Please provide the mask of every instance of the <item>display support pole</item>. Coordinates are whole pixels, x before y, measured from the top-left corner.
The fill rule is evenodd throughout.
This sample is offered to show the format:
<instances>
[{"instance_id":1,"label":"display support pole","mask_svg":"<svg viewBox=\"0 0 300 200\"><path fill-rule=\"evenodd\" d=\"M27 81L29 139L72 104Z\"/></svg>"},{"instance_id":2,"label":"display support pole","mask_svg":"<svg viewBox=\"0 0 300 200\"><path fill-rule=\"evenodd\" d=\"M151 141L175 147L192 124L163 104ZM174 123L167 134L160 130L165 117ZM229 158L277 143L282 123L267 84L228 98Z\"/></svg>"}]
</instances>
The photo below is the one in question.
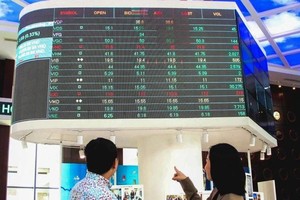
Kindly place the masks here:
<instances>
[{"instance_id":1,"label":"display support pole","mask_svg":"<svg viewBox=\"0 0 300 200\"><path fill-rule=\"evenodd\" d=\"M250 150L248 150L247 153L247 157L248 163L249 173L251 176L252 178L252 172L251 161L251 157Z\"/></svg>"}]
</instances>

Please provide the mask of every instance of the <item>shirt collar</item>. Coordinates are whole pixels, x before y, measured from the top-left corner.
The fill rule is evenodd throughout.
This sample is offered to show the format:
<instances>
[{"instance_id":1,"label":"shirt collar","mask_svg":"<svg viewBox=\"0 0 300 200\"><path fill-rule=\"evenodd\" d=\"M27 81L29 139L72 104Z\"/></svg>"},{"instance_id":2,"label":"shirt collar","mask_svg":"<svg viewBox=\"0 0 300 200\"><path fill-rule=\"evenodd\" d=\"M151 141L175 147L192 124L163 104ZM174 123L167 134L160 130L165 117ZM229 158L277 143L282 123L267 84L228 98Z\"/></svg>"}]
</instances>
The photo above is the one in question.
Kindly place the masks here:
<instances>
[{"instance_id":1,"label":"shirt collar","mask_svg":"<svg viewBox=\"0 0 300 200\"><path fill-rule=\"evenodd\" d=\"M101 185L105 185L109 187L111 187L111 184L109 180L102 176L98 174L88 171L87 170L86 178L91 179L97 182Z\"/></svg>"}]
</instances>

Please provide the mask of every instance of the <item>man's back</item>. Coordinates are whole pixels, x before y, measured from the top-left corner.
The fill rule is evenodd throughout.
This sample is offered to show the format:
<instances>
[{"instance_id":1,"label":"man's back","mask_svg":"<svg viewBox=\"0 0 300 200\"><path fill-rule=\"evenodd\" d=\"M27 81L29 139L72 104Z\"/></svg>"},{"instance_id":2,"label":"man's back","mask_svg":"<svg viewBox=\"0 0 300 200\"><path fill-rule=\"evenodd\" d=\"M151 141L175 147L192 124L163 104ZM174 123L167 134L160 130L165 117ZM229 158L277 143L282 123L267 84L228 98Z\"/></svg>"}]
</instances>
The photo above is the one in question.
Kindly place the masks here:
<instances>
[{"instance_id":1,"label":"man's back","mask_svg":"<svg viewBox=\"0 0 300 200\"><path fill-rule=\"evenodd\" d=\"M102 176L91 172L87 172L86 177L76 184L71 191L70 198L70 200L117 200L117 199L114 194L110 191L110 185L109 180L106 179Z\"/></svg>"}]
</instances>

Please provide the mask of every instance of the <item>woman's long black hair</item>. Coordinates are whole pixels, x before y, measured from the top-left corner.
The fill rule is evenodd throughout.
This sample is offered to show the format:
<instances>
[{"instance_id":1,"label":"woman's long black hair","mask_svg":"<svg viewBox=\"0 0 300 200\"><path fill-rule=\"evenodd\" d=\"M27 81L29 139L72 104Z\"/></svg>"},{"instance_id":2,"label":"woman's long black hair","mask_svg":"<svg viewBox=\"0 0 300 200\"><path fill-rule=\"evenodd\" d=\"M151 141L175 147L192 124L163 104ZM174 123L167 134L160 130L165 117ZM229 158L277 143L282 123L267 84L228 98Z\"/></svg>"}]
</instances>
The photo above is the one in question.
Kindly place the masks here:
<instances>
[{"instance_id":1,"label":"woman's long black hair","mask_svg":"<svg viewBox=\"0 0 300 200\"><path fill-rule=\"evenodd\" d=\"M211 168L211 176L215 186L218 190L221 195L232 193L243 196L245 193L245 174L240 156L237 150L232 146L228 144L224 143L219 144L215 145L210 148L209 156Z\"/></svg>"}]
</instances>

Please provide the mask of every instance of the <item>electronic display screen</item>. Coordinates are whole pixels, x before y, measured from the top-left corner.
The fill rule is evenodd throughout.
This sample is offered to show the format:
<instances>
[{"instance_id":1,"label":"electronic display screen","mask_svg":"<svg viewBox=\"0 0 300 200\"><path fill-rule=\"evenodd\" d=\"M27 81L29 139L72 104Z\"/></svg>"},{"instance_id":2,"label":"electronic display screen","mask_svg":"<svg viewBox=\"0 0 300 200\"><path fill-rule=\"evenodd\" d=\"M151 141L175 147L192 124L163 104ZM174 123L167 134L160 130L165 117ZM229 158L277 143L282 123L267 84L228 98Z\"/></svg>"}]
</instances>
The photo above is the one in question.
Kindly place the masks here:
<instances>
[{"instance_id":1,"label":"electronic display screen","mask_svg":"<svg viewBox=\"0 0 300 200\"><path fill-rule=\"evenodd\" d=\"M247 115L244 95L243 72L240 57L240 50L237 30L236 13L234 9L202 9L180 8L129 8L97 7L77 8L51 8L29 12L21 17L19 31L16 63L17 67L16 74L14 122L19 121L37 119L109 119L154 118L199 118L222 117L243 117Z\"/></svg>"}]
</instances>

